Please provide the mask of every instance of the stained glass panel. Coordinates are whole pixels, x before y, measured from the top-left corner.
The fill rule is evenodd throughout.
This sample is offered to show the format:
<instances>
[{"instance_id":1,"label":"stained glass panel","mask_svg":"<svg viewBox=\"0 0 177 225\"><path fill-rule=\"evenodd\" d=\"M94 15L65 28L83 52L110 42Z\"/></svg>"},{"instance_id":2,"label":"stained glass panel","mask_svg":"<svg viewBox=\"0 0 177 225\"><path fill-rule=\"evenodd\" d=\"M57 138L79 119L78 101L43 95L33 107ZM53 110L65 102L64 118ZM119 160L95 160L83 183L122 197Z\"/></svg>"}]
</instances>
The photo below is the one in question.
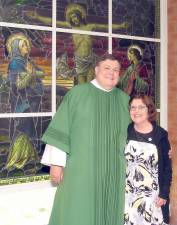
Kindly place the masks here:
<instances>
[{"instance_id":1,"label":"stained glass panel","mask_svg":"<svg viewBox=\"0 0 177 225\"><path fill-rule=\"evenodd\" d=\"M51 111L51 33L45 31L29 30L12 28L8 28L2 27L0 30L0 61L1 65L0 70L0 106L1 104L0 111L2 113L6 113L39 112L47 112Z\"/></svg>"},{"instance_id":2,"label":"stained glass panel","mask_svg":"<svg viewBox=\"0 0 177 225\"><path fill-rule=\"evenodd\" d=\"M140 93L151 95L155 102L157 107L159 107L159 85L160 81L159 58L160 53L159 50L159 43L150 42L124 39L119 39L113 38L113 54L120 60L121 64L121 73L119 82L118 86L128 94L131 95L135 94Z\"/></svg>"},{"instance_id":3,"label":"stained glass panel","mask_svg":"<svg viewBox=\"0 0 177 225\"><path fill-rule=\"evenodd\" d=\"M26 176L27 181L29 176L40 175L46 175L46 169L40 164L40 160L43 153L44 148L44 144L42 143L40 139L43 133L46 129L50 120L50 117L25 117L19 118L0 118L0 179L0 185L3 184L13 183L13 179L21 178ZM23 178L22 181L26 181Z\"/></svg>"},{"instance_id":4,"label":"stained glass panel","mask_svg":"<svg viewBox=\"0 0 177 225\"><path fill-rule=\"evenodd\" d=\"M45 22L46 27L47 26L51 26L52 24L52 1L50 0L16 0L12 1L10 0L6 0L4 1L0 1L0 21L12 23L28 24L39 25L44 25L43 20L45 17L49 18L47 22ZM41 16L39 19L39 15Z\"/></svg>"},{"instance_id":5,"label":"stained glass panel","mask_svg":"<svg viewBox=\"0 0 177 225\"><path fill-rule=\"evenodd\" d=\"M149 37L156 38L160 38L160 2L159 0L153 1L155 0L114 0L112 1L113 7L112 17L113 19L113 24L119 22L125 22L125 20L128 24L127 30L117 31L112 30L114 33L118 33L130 35L135 36Z\"/></svg>"},{"instance_id":6,"label":"stained glass panel","mask_svg":"<svg viewBox=\"0 0 177 225\"><path fill-rule=\"evenodd\" d=\"M106 0L81 1L80 2L74 1L69 1L69 2L62 0L58 0L57 3L57 27L61 27L66 28L81 30L94 31L100 31L107 32L108 30L108 1Z\"/></svg>"}]
</instances>

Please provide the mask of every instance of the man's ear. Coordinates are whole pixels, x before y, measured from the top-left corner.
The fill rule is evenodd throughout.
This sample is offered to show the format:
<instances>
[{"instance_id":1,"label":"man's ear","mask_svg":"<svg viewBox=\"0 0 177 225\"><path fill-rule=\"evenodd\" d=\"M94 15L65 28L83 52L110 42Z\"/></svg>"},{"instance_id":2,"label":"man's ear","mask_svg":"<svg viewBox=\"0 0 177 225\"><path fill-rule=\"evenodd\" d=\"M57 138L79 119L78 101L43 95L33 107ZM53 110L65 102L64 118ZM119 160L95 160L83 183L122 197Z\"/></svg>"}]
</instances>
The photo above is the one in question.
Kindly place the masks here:
<instances>
[{"instance_id":1,"label":"man's ear","mask_svg":"<svg viewBox=\"0 0 177 225\"><path fill-rule=\"evenodd\" d=\"M98 66L96 66L95 69L95 76L97 74L98 70Z\"/></svg>"}]
</instances>

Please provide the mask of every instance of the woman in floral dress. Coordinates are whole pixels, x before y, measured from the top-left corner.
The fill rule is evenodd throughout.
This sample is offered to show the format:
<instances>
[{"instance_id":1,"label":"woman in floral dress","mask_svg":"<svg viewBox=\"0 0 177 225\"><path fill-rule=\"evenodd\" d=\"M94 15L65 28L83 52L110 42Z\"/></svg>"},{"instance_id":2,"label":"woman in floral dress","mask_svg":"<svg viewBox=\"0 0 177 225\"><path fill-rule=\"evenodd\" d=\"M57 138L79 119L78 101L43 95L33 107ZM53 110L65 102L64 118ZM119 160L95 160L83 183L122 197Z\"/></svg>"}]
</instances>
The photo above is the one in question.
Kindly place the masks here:
<instances>
[{"instance_id":1,"label":"woman in floral dress","mask_svg":"<svg viewBox=\"0 0 177 225\"><path fill-rule=\"evenodd\" d=\"M125 155L127 163L126 176L125 212L124 217L125 217L124 224L127 225L160 225L169 223L169 193L172 175L171 164L168 154L170 147L168 139L168 133L162 128L155 123L156 115L157 113L154 104L150 97L143 95L136 95L130 99L129 105L130 107L130 115L133 122L128 128L128 138L125 150Z\"/></svg>"}]
</instances>

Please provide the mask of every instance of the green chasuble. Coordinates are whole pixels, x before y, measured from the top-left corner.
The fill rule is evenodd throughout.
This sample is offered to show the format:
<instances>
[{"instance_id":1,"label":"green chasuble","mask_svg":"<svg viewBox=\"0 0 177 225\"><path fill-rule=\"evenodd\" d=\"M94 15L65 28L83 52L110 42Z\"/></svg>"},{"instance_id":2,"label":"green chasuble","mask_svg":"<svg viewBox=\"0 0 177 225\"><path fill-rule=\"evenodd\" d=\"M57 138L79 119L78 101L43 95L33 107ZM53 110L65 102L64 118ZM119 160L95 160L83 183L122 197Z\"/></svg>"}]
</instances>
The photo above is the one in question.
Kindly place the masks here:
<instances>
[{"instance_id":1,"label":"green chasuble","mask_svg":"<svg viewBox=\"0 0 177 225\"><path fill-rule=\"evenodd\" d=\"M66 167L64 171L64 179L57 189L50 219L49 225L123 225L124 207L125 175L125 170L124 147L126 142L127 132L127 127L129 123L128 101L129 97L123 92L115 87L111 92L106 92L97 88L91 83L85 83L74 87L66 94L58 110L41 140L60 149L67 153L67 160Z\"/></svg>"}]
</instances>

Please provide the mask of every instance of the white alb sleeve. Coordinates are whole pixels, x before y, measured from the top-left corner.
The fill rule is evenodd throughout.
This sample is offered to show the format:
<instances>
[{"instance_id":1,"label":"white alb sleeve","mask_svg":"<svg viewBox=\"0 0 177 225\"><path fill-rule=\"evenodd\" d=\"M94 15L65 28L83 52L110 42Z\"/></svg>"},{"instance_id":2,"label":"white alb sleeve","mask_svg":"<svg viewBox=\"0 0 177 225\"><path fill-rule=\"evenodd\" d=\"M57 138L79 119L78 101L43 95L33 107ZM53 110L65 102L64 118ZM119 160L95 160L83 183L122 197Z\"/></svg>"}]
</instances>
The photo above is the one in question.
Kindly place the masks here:
<instances>
[{"instance_id":1,"label":"white alb sleeve","mask_svg":"<svg viewBox=\"0 0 177 225\"><path fill-rule=\"evenodd\" d=\"M42 164L49 166L54 165L61 166L65 167L66 163L66 160L67 156L65 152L53 146L46 144L45 148L41 161Z\"/></svg>"}]
</instances>

